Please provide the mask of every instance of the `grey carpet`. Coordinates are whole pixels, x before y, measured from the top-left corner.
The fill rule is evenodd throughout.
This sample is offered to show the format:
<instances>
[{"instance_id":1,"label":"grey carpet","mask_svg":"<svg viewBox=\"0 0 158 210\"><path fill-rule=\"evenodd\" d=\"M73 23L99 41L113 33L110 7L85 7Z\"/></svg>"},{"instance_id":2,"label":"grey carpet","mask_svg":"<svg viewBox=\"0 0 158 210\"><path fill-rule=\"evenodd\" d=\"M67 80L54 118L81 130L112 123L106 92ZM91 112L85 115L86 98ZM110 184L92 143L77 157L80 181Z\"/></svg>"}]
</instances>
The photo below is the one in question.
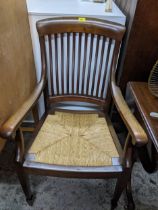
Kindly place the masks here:
<instances>
[{"instance_id":1,"label":"grey carpet","mask_svg":"<svg viewBox=\"0 0 158 210\"><path fill-rule=\"evenodd\" d=\"M110 200L112 196L114 190L115 180L90 180L68 179L49 177L45 177L32 175L30 178L33 190L36 192L36 199L34 203L33 207L29 207L27 204L16 175L13 172L1 170L0 173L0 210L110 210ZM140 164L136 163L133 170L132 180L133 186L133 194L137 210L158 210L158 172L150 175L145 172ZM124 202L124 196L122 196L119 202L117 210L123 210Z\"/></svg>"}]
</instances>

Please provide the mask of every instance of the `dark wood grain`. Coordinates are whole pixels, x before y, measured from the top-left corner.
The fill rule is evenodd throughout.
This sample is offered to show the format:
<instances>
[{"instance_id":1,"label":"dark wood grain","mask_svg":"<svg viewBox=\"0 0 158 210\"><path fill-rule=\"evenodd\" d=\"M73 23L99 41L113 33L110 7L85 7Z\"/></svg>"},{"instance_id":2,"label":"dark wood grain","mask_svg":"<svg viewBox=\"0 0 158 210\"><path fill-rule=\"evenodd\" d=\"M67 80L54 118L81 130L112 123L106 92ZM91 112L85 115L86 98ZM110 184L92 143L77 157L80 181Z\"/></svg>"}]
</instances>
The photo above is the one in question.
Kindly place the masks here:
<instances>
[{"instance_id":1,"label":"dark wood grain","mask_svg":"<svg viewBox=\"0 0 158 210\"><path fill-rule=\"evenodd\" d=\"M125 24L126 28L126 32L122 42L120 54L117 71L118 73L118 80L119 82L121 78L126 75L123 74L122 76L122 72L124 68L124 63L126 54L126 50L128 46L128 42L134 18L138 0L115 0L115 2L117 5L121 10L126 17L126 22Z\"/></svg>"},{"instance_id":2,"label":"dark wood grain","mask_svg":"<svg viewBox=\"0 0 158 210\"><path fill-rule=\"evenodd\" d=\"M66 17L59 17L55 18L55 16L52 20L52 18L42 21L38 21L37 25L37 29L39 36L42 36L46 34L49 35L49 34L64 33L78 33L82 31L83 32L87 34L95 34L102 35L108 37L109 37L118 41L122 40L122 32L124 31L124 27L122 25L114 23L111 26L111 22L102 20L100 18L99 22L98 19L94 18L85 17L85 21L80 21L78 17L71 17L71 20L70 18L65 16ZM48 22L47 23L47 24L44 23ZM112 32L115 31L115 33Z\"/></svg>"},{"instance_id":3,"label":"dark wood grain","mask_svg":"<svg viewBox=\"0 0 158 210\"><path fill-rule=\"evenodd\" d=\"M125 91L125 88L128 81L147 81L152 67L156 61L158 56L158 26L157 22L158 18L158 1L152 0L138 0L138 2L136 6L134 18L132 24L131 30L128 43L124 62L122 66L122 73L120 77L120 83L121 89ZM133 0L128 3L133 3Z\"/></svg>"},{"instance_id":4,"label":"dark wood grain","mask_svg":"<svg viewBox=\"0 0 158 210\"><path fill-rule=\"evenodd\" d=\"M131 91L134 98L134 100L143 120L146 127L146 129L150 137L150 138L153 142L158 153L158 119L155 119L150 116L150 112L157 112L158 114L158 98L157 98L151 94L148 88L148 84L144 82L130 82L129 85L129 87Z\"/></svg>"}]
</instances>

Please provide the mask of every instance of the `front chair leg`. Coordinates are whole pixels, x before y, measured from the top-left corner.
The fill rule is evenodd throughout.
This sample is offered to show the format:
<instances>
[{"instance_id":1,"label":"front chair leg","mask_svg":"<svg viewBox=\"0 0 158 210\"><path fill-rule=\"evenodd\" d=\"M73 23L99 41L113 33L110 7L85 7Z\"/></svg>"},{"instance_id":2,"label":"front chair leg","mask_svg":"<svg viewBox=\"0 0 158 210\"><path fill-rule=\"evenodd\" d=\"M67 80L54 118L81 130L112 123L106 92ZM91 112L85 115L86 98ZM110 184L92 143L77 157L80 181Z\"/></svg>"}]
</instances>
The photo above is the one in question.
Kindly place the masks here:
<instances>
[{"instance_id":1,"label":"front chair leg","mask_svg":"<svg viewBox=\"0 0 158 210\"><path fill-rule=\"evenodd\" d=\"M23 172L25 171L21 168L23 167L17 166L17 175L19 180L24 193L25 194L27 203L31 206L32 206L35 198L34 194L31 192L29 181L28 177L26 173Z\"/></svg>"},{"instance_id":2,"label":"front chair leg","mask_svg":"<svg viewBox=\"0 0 158 210\"><path fill-rule=\"evenodd\" d=\"M117 180L117 181L114 194L112 199L111 202L111 210L114 210L117 206L118 201L123 191L126 187L131 175L131 169L125 169L124 171Z\"/></svg>"},{"instance_id":3,"label":"front chair leg","mask_svg":"<svg viewBox=\"0 0 158 210\"><path fill-rule=\"evenodd\" d=\"M27 203L31 206L33 205L34 197L32 193L31 192L28 178L26 173L25 173L23 168L22 165L24 153L24 141L23 134L20 128L19 128L16 133L15 140L16 138L17 148L17 156L15 161L16 163L16 169L17 175L19 179L21 185L24 193L25 194Z\"/></svg>"},{"instance_id":4,"label":"front chair leg","mask_svg":"<svg viewBox=\"0 0 158 210\"><path fill-rule=\"evenodd\" d=\"M126 209L129 210L134 210L135 209L135 205L132 194L131 180L131 176L127 184L126 189L127 202L127 206Z\"/></svg>"}]
</instances>

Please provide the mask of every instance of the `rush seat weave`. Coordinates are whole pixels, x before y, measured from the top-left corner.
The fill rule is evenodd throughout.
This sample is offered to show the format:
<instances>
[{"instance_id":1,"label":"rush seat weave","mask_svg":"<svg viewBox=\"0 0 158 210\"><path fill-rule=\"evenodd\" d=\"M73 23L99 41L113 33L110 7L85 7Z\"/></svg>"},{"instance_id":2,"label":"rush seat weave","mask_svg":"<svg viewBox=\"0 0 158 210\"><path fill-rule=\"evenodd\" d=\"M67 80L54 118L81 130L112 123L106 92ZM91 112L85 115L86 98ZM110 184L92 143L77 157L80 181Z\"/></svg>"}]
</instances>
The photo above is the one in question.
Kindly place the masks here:
<instances>
[{"instance_id":1,"label":"rush seat weave","mask_svg":"<svg viewBox=\"0 0 158 210\"><path fill-rule=\"evenodd\" d=\"M96 114L80 114L56 112L56 115L49 115L45 121L34 142L29 151L30 156L33 156L34 161L37 162L57 165L76 166L107 166L112 165L112 158L119 157L118 153L115 146L106 121L105 118L101 118Z\"/></svg>"}]
</instances>

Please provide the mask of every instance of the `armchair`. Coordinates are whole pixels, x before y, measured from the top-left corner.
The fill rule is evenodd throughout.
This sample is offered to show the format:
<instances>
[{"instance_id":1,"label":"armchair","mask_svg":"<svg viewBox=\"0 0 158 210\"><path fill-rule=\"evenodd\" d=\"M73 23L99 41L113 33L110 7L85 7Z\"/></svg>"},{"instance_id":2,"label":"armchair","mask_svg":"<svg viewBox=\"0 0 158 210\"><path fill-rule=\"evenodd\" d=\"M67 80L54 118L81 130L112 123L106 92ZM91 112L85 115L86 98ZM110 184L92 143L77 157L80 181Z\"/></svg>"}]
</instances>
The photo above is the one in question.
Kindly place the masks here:
<instances>
[{"instance_id":1,"label":"armchair","mask_svg":"<svg viewBox=\"0 0 158 210\"><path fill-rule=\"evenodd\" d=\"M147 143L147 137L141 126L131 112L127 105L115 80L115 74L120 45L123 36L125 31L125 27L113 23L93 18L63 17L57 17L55 18L42 20L37 22L37 28L40 43L42 68L41 78L32 94L16 113L9 118L0 128L0 136L6 139L11 139L15 141L17 145L17 173L28 202L31 206L33 198L26 175L30 173L72 178L117 178L117 182L114 194L111 203L111 209L115 208L122 192L127 187L128 206L134 210L134 204L129 186L133 162L132 155L133 147L140 147ZM22 132L20 126L27 113L33 109L42 93L44 93L45 109L45 113L39 121L34 132L35 137L31 146L26 151ZM128 136L124 148L120 146L119 141L108 116L108 112L110 108L111 97L112 98L128 130ZM86 102L90 104L95 104L94 111L83 111L73 112L60 110L56 111L55 104L68 101Z\"/></svg>"}]
</instances>

